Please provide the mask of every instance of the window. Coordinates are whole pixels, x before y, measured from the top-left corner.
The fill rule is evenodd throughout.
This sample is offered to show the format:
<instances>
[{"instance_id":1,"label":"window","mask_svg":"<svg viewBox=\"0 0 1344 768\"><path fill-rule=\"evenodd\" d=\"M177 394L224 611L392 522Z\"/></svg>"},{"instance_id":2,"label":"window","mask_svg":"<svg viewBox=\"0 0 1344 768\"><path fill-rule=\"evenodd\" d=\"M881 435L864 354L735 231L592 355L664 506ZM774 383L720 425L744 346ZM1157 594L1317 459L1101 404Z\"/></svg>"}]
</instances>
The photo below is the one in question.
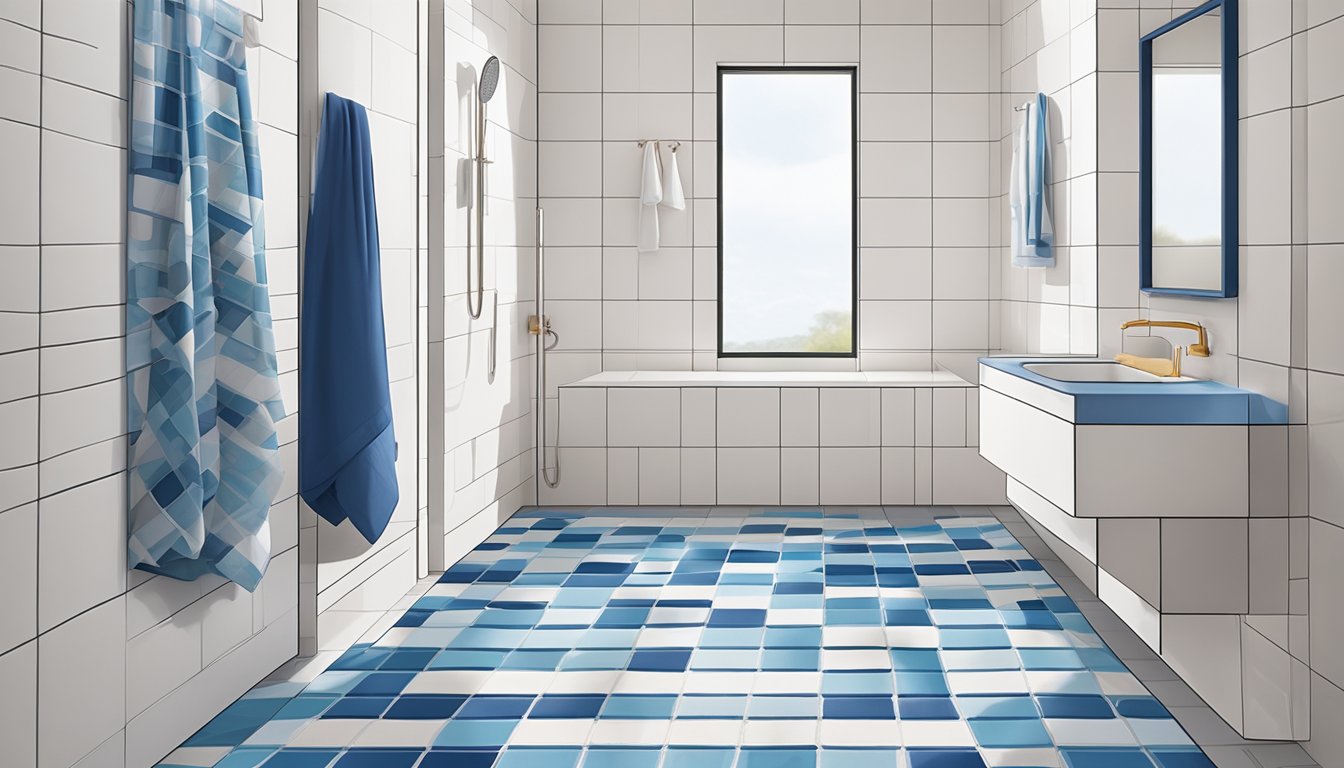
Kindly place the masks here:
<instances>
[{"instance_id":1,"label":"window","mask_svg":"<svg viewBox=\"0 0 1344 768\"><path fill-rule=\"evenodd\" d=\"M719 355L725 357L854 357L856 329L856 79L853 67L720 67L718 88L719 246Z\"/></svg>"}]
</instances>

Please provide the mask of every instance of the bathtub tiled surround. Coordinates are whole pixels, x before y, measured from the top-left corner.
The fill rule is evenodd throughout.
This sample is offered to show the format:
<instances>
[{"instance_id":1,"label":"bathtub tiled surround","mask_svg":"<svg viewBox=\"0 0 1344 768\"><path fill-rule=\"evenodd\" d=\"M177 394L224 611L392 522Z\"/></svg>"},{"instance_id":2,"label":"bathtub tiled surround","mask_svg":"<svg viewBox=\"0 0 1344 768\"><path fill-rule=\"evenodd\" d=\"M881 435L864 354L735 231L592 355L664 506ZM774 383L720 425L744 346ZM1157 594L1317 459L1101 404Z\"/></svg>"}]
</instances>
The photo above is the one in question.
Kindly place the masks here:
<instances>
[{"instance_id":1,"label":"bathtub tiled surround","mask_svg":"<svg viewBox=\"0 0 1344 768\"><path fill-rule=\"evenodd\" d=\"M545 503L593 505L762 504L805 505L1003 504L1004 475L978 455L976 387L949 373L793 374L729 374L721 372L610 372L560 387L558 429L562 475L560 487L541 491Z\"/></svg>"},{"instance_id":2,"label":"bathtub tiled surround","mask_svg":"<svg viewBox=\"0 0 1344 768\"><path fill-rule=\"evenodd\" d=\"M988 509L967 509L964 516L915 510L721 509L523 511L447 572L379 640L353 648L308 685L260 688L195 736L163 765L366 765L447 768L460 766L806 768L836 765L983 768L988 765L1212 767L1167 710L1103 643L1075 604Z\"/></svg>"}]
</instances>

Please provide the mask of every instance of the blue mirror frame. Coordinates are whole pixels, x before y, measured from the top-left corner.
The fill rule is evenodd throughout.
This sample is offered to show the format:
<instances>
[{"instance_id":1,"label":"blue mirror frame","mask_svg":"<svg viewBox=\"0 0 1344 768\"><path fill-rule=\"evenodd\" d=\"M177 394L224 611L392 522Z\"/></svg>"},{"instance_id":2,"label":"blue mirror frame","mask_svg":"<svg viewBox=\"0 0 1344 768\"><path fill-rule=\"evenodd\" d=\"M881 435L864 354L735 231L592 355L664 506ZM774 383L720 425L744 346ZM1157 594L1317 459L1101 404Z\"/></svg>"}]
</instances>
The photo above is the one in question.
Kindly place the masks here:
<instances>
[{"instance_id":1,"label":"blue mirror frame","mask_svg":"<svg viewBox=\"0 0 1344 768\"><path fill-rule=\"evenodd\" d=\"M1139 46L1140 154L1140 219L1139 226L1140 288L1144 293L1215 298L1237 297L1239 287L1239 200L1238 105L1238 0L1210 0L1141 37ZM1153 287L1152 282L1152 241L1153 163L1152 128L1153 41L1163 34L1215 10L1221 10L1222 144L1222 290L1206 290Z\"/></svg>"}]
</instances>

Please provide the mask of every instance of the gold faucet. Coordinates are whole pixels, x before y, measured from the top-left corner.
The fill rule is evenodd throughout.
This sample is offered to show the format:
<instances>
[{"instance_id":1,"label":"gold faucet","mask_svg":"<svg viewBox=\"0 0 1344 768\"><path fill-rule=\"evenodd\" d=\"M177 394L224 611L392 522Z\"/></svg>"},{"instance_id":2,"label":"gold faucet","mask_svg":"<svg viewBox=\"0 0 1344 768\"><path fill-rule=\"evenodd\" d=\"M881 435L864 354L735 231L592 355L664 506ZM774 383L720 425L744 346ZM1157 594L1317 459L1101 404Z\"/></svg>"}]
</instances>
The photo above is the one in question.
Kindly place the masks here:
<instances>
[{"instance_id":1,"label":"gold faucet","mask_svg":"<svg viewBox=\"0 0 1344 768\"><path fill-rule=\"evenodd\" d=\"M1115 360L1120 363L1162 377L1178 377L1182 375L1181 370L1182 346L1173 343L1171 361L1155 358L1142 357L1123 353L1116 355ZM1155 327L1180 329L1198 332L1198 339L1196 343L1184 348L1186 354L1197 357L1210 357L1206 328L1200 324L1178 321L1164 321L1139 319L1126 322L1121 325L1121 331L1136 327Z\"/></svg>"}]
</instances>

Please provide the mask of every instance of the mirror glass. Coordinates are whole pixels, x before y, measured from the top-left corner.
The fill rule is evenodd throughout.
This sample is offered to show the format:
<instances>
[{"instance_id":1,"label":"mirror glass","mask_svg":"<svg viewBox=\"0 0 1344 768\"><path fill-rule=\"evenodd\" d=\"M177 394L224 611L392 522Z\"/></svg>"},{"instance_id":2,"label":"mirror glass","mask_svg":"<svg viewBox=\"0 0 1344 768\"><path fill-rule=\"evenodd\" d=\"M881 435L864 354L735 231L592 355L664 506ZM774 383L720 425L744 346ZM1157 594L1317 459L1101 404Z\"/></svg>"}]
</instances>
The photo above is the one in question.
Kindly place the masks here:
<instances>
[{"instance_id":1,"label":"mirror glass","mask_svg":"<svg viewBox=\"0 0 1344 768\"><path fill-rule=\"evenodd\" d=\"M1229 272L1226 258L1235 259L1236 243L1224 243L1225 218L1236 206L1235 197L1227 202L1223 194L1229 183L1227 163L1229 156L1225 144L1236 128L1225 126L1223 48L1228 20L1223 8L1215 7L1146 38L1148 73L1148 154L1143 171L1147 176L1149 222L1147 263L1150 269L1145 290L1235 295L1236 285L1224 285L1226 277L1235 274L1235 264Z\"/></svg>"}]
</instances>

